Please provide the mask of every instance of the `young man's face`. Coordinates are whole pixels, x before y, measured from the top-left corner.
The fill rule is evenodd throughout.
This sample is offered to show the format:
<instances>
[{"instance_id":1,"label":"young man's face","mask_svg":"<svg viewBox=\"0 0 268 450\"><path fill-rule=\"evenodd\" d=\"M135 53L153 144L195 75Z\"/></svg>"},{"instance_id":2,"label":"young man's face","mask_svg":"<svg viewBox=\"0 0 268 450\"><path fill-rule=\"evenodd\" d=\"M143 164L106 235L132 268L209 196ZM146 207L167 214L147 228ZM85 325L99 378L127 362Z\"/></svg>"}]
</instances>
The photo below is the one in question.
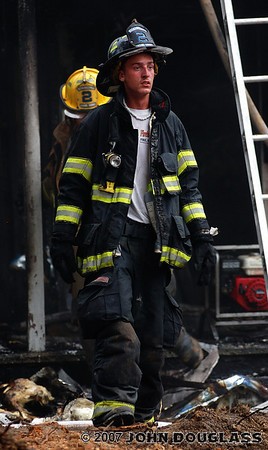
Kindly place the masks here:
<instances>
[{"instance_id":1,"label":"young man's face","mask_svg":"<svg viewBox=\"0 0 268 450\"><path fill-rule=\"evenodd\" d=\"M151 55L146 53L142 53L130 57L123 63L118 75L120 81L124 83L125 91L128 96L141 97L148 95L151 91L153 84L155 73L154 61Z\"/></svg>"}]
</instances>

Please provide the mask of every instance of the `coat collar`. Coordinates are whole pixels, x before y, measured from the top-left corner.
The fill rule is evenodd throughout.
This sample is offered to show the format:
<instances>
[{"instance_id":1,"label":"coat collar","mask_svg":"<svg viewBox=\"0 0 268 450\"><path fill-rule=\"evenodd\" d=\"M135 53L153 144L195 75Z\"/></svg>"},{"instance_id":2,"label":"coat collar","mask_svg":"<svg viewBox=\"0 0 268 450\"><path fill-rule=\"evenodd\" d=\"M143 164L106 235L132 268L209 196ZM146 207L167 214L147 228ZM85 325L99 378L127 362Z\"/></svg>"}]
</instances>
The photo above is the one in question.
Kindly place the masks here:
<instances>
[{"instance_id":1,"label":"coat collar","mask_svg":"<svg viewBox=\"0 0 268 450\"><path fill-rule=\"evenodd\" d=\"M155 114L156 118L159 122L164 122L168 115L170 111L171 107L170 100L167 94L163 91L155 87L151 92L150 97L150 105L152 110ZM121 86L117 93L115 98L116 104L116 110L121 114L128 114L123 104L124 91Z\"/></svg>"}]
</instances>

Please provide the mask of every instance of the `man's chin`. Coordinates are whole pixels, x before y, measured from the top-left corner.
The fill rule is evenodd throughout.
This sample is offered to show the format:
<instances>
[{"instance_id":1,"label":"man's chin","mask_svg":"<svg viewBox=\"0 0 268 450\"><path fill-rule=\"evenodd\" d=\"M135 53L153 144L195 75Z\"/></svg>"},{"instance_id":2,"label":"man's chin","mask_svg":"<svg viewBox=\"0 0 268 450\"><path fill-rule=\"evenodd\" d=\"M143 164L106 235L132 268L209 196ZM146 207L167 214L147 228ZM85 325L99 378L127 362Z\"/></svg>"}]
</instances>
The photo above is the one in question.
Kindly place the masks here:
<instances>
[{"instance_id":1,"label":"man's chin","mask_svg":"<svg viewBox=\"0 0 268 450\"><path fill-rule=\"evenodd\" d=\"M152 86L143 86L140 90L140 92L144 94L145 95L150 93L152 89Z\"/></svg>"}]
</instances>

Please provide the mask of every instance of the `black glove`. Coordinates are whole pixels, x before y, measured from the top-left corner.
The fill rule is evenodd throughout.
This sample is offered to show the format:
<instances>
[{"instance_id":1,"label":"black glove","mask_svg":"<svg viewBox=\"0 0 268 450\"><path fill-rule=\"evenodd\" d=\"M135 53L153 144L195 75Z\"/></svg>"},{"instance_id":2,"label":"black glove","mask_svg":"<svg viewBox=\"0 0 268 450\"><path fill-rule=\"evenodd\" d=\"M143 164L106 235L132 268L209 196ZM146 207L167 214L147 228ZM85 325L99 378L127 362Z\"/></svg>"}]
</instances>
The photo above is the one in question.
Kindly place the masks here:
<instances>
[{"instance_id":1,"label":"black glove","mask_svg":"<svg viewBox=\"0 0 268 450\"><path fill-rule=\"evenodd\" d=\"M210 283L212 271L213 271L216 263L216 251L212 244L208 242L202 241L197 241L194 245L194 254L193 252L194 260L194 266L199 275L198 279L197 284L201 286L203 285L207 285Z\"/></svg>"},{"instance_id":2,"label":"black glove","mask_svg":"<svg viewBox=\"0 0 268 450\"><path fill-rule=\"evenodd\" d=\"M64 281L68 283L74 282L73 274L76 270L76 264L73 247L72 243L69 241L62 241L52 238L52 241L50 251L51 256L53 264L55 268L59 273Z\"/></svg>"}]
</instances>

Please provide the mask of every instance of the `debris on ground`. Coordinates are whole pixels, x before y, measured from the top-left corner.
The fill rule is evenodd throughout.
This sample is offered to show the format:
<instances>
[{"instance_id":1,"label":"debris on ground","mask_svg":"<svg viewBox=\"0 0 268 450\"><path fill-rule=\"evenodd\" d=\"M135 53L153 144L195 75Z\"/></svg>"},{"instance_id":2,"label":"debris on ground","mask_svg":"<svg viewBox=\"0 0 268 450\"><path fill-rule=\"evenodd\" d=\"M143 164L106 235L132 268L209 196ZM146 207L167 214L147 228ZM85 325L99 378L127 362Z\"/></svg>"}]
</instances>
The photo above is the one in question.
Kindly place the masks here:
<instances>
[{"instance_id":1,"label":"debris on ground","mask_svg":"<svg viewBox=\"0 0 268 450\"><path fill-rule=\"evenodd\" d=\"M268 413L268 399L267 401L260 403L259 403L256 405L252 407L250 411L253 413L258 412Z\"/></svg>"},{"instance_id":2,"label":"debris on ground","mask_svg":"<svg viewBox=\"0 0 268 450\"><path fill-rule=\"evenodd\" d=\"M0 442L0 450L66 450L72 448L87 450L132 450L136 449L151 450L175 449L180 450L234 450L251 448L255 450L268 450L268 425L267 404L268 380L263 384L257 380L257 366L254 366L254 375L233 374L227 378L222 375L228 372L224 369L216 379L211 376L213 370L218 367L219 356L218 345L201 344L205 356L198 366L193 369L179 363L180 359L171 353L167 354L163 372L164 392L163 402L159 422L152 426L141 424L117 428L95 428L92 421L93 405L90 389L77 382L64 369L57 370L51 367L43 367L24 381L25 385L30 382L47 390L53 399L43 405L38 402L37 397L25 397L21 404L26 417L5 401L4 397L11 389L12 385L17 379L2 383L0 391Z\"/></svg>"},{"instance_id":3,"label":"debris on ground","mask_svg":"<svg viewBox=\"0 0 268 450\"><path fill-rule=\"evenodd\" d=\"M37 403L42 406L48 405L54 398L48 390L44 387L35 383L29 379L22 378L18 378L9 383L5 383L0 386L2 390L3 403L12 411L16 412L21 419L26 420L31 420L34 416L26 409L26 405Z\"/></svg>"},{"instance_id":4,"label":"debris on ground","mask_svg":"<svg viewBox=\"0 0 268 450\"><path fill-rule=\"evenodd\" d=\"M44 367L29 378L19 378L0 385L0 403L3 407L0 411L0 423L5 425L20 421L24 422L26 421L31 422L36 418L42 418L42 421L69 420L82 420L85 416L89 419L91 419L94 404L87 396L91 396L91 391L83 388L75 381L61 368L57 373L52 367Z\"/></svg>"},{"instance_id":5,"label":"debris on ground","mask_svg":"<svg viewBox=\"0 0 268 450\"><path fill-rule=\"evenodd\" d=\"M263 385L251 377L246 376L235 375L225 380L219 380L211 384L191 401L185 405L176 412L173 417L176 419L197 408L201 407L205 407L213 403L219 402L225 398L225 403L221 403L220 407L226 404L230 409L233 403L246 403L251 406L257 403L261 399L268 399L268 388ZM247 391L250 391L250 396L247 395ZM216 406L219 408L219 404Z\"/></svg>"},{"instance_id":6,"label":"debris on ground","mask_svg":"<svg viewBox=\"0 0 268 450\"><path fill-rule=\"evenodd\" d=\"M207 386L206 381L219 361L219 356L218 347L213 344L208 344L199 342L204 354L204 357L195 369L190 369L177 363L172 360L172 353L168 354L169 358L166 359L166 369L163 375L163 379L165 386L165 390L162 402L163 417L166 417L166 411L175 404L177 405L177 409L181 406L185 404L198 395L200 391L204 390Z\"/></svg>"},{"instance_id":7,"label":"debris on ground","mask_svg":"<svg viewBox=\"0 0 268 450\"><path fill-rule=\"evenodd\" d=\"M268 398L268 388L251 376L237 375L210 383L206 381L181 380L180 390L187 390L189 386L195 394L194 398L187 402L185 397L179 408L177 403L172 403L176 398L165 392L164 399L168 408L162 410L159 421L152 426L141 424L117 428L110 427L102 428L95 428L92 423L93 403L89 394L62 369L57 372L49 367L44 367L28 379L14 380L14 385L43 387L49 391L54 408L45 416L38 415L29 422L35 411L32 402L21 403L26 411L26 421L21 414L15 416L13 411L3 410L0 414L0 450L66 450L72 448L88 450L132 450L136 449L151 450L175 449L180 450L197 449L212 450L241 450L250 447L257 450L267 449L268 435L268 416L261 409L251 410L252 405L259 405ZM200 372L197 379L202 380ZM33 395L37 392L33 389ZM23 388L21 392L23 398Z\"/></svg>"},{"instance_id":8,"label":"debris on ground","mask_svg":"<svg viewBox=\"0 0 268 450\"><path fill-rule=\"evenodd\" d=\"M244 450L250 448L254 450L267 450L268 434L268 419L267 415L260 413L252 415L248 407L243 405L232 409L219 411L209 407L194 411L185 416L173 421L165 427L150 426L141 424L118 428L104 428L84 427L77 429L63 426L56 423L50 423L32 426L28 424L17 428L13 427L0 427L0 449L11 450L68 450L72 448L88 450L134 450L138 449L145 450L162 450L166 449L175 450L235 450Z\"/></svg>"}]
</instances>

